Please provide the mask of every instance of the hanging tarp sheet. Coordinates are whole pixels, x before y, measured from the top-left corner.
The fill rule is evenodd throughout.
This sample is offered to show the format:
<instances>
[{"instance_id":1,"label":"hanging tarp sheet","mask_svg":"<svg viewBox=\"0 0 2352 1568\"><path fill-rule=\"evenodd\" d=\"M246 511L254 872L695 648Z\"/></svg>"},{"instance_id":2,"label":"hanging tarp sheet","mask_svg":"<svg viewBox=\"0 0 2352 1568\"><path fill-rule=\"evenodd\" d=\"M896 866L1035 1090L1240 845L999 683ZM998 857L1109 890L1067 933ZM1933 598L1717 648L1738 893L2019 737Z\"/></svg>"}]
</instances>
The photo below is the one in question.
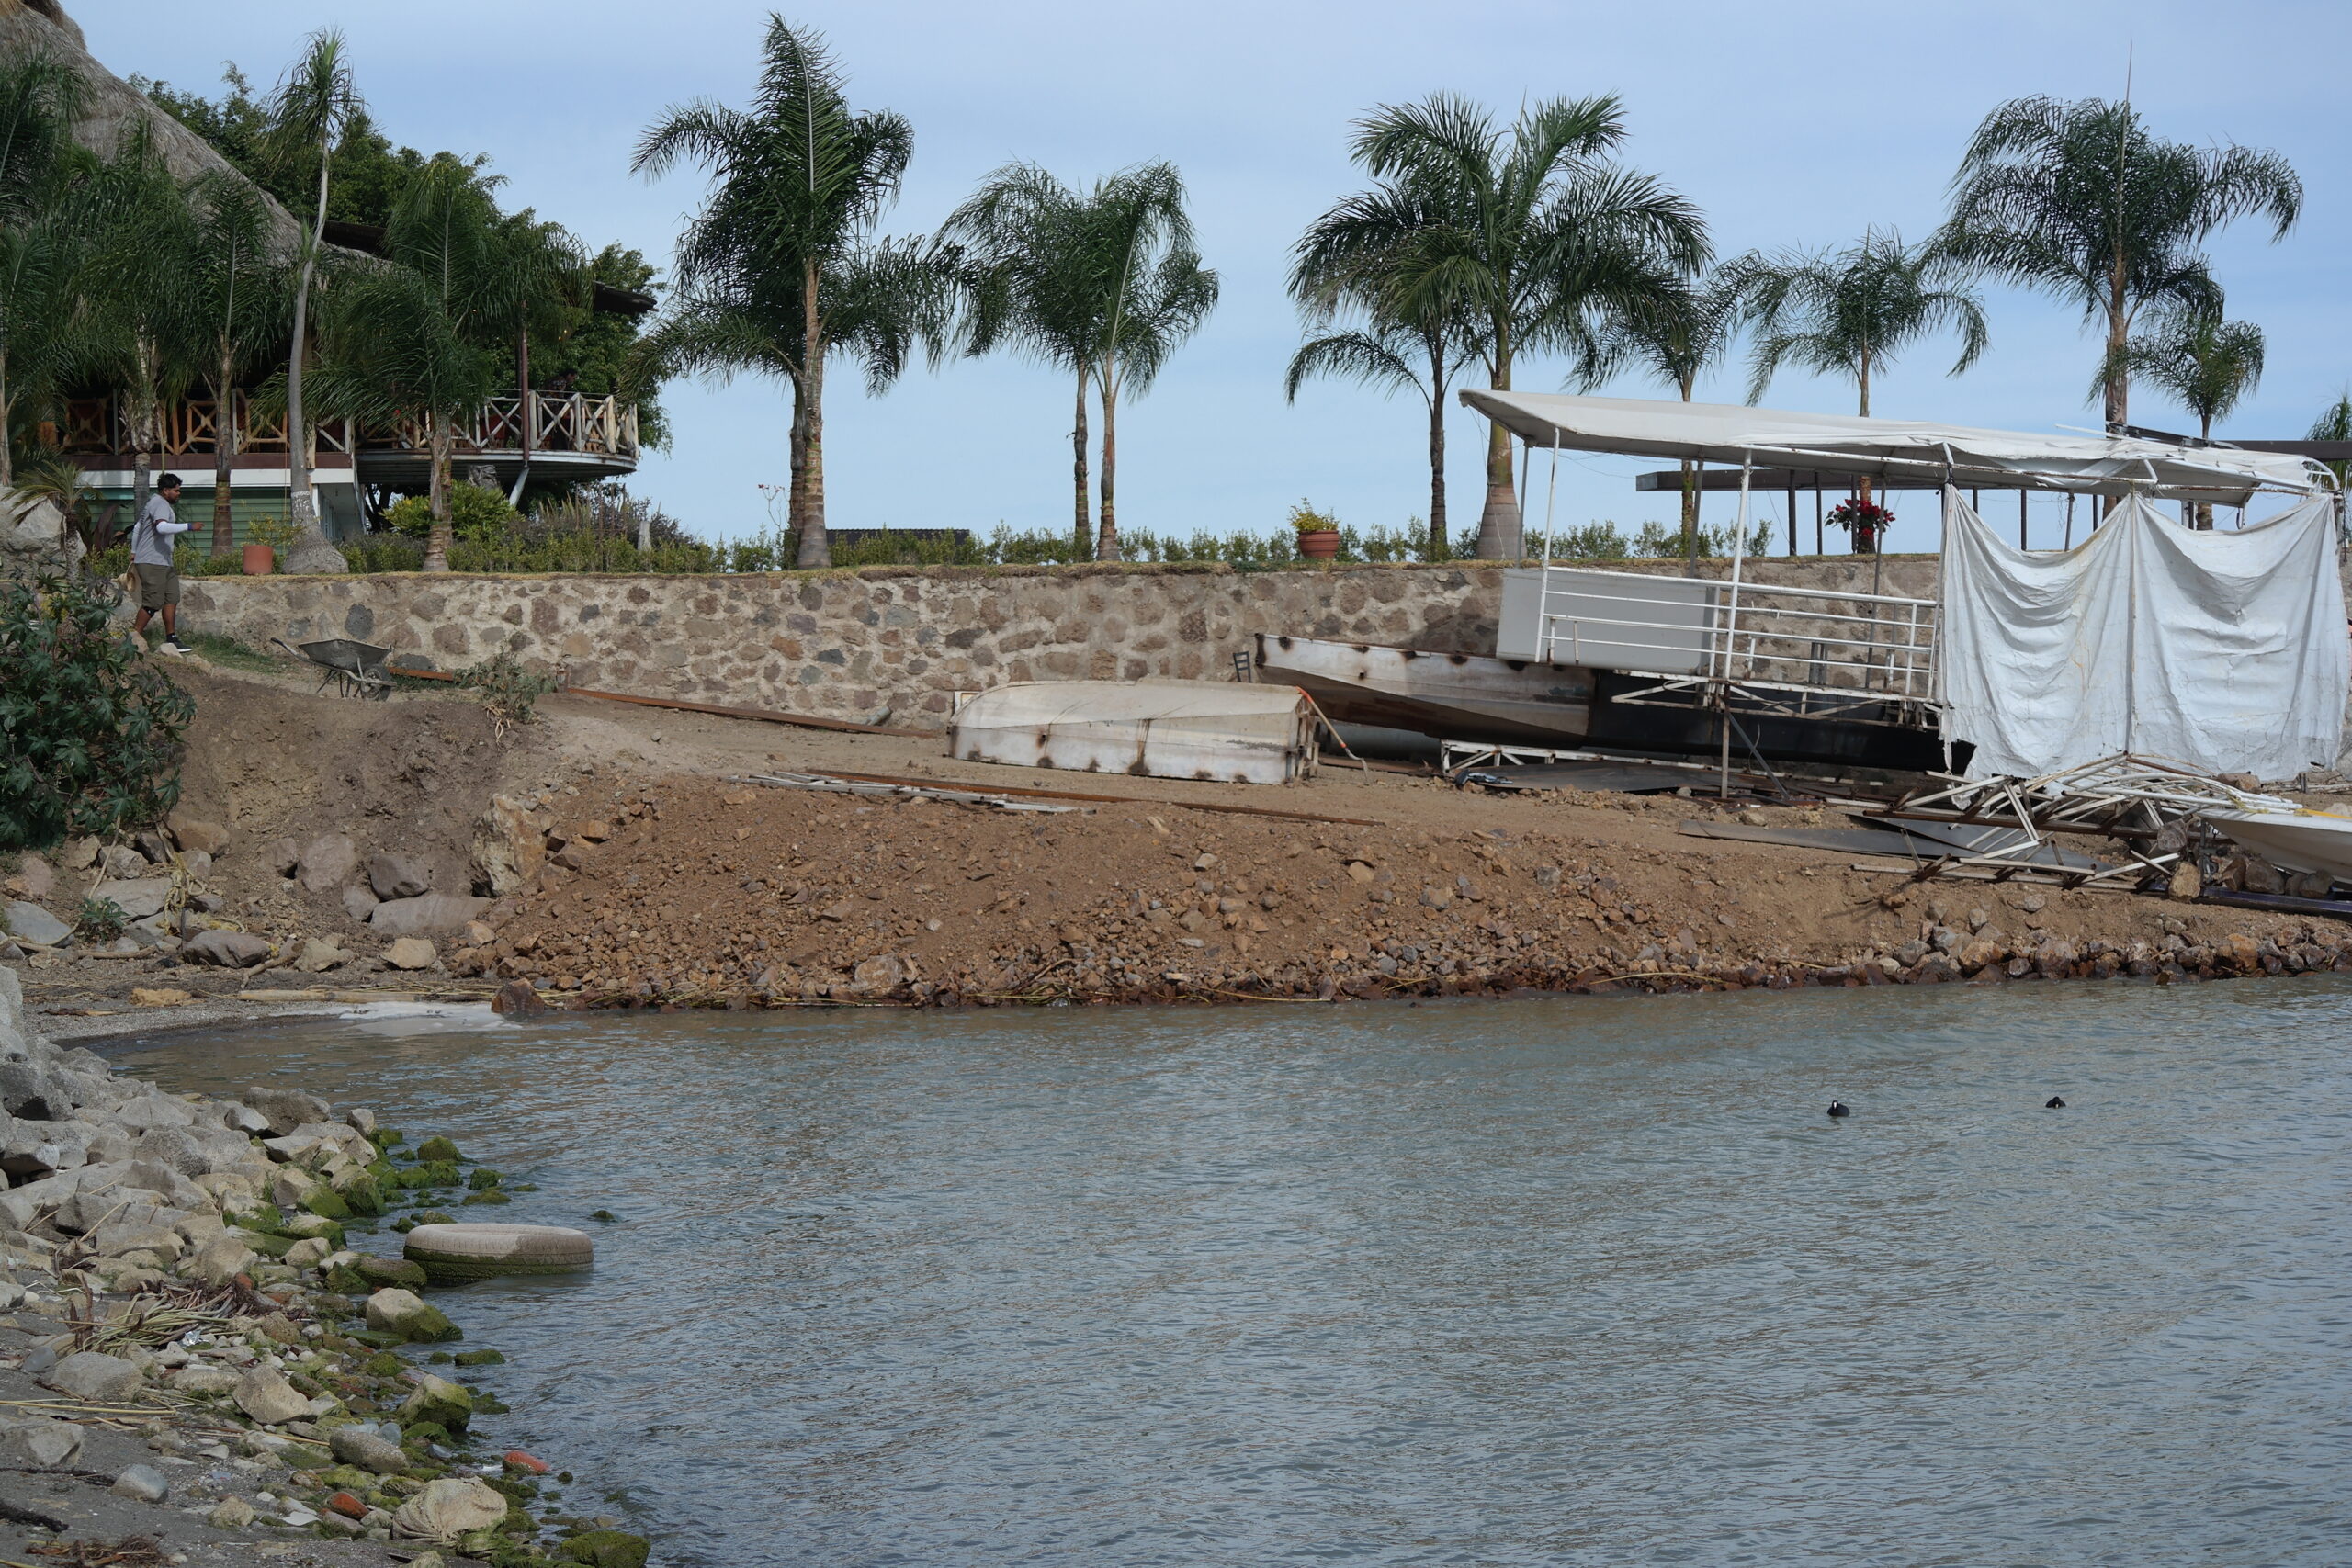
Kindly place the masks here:
<instances>
[{"instance_id":1,"label":"hanging tarp sheet","mask_svg":"<svg viewBox=\"0 0 2352 1568\"><path fill-rule=\"evenodd\" d=\"M2242 507L2256 490L2308 491L2315 486L2312 466L2296 456L2227 448L2199 448L2132 437L2001 431L1922 421L1901 421L1716 404L1472 389L1461 392L1462 402L1505 425L1532 446L1740 465L1745 460L1977 488L2023 488L2120 496L2135 493Z\"/></svg>"},{"instance_id":2,"label":"hanging tarp sheet","mask_svg":"<svg viewBox=\"0 0 2352 1568\"><path fill-rule=\"evenodd\" d=\"M2341 749L2347 682L2352 679L2331 497L2313 497L2271 521L2240 531L2190 532L2136 497L2122 501L2084 545L2063 553L2020 551L2002 542L1956 491L1947 491L1941 579L1943 649L1939 666L1951 735L1975 744L1970 776L2035 775L2125 751L2168 758L2212 772L2249 772L2265 780L2286 780L2307 769L2333 767Z\"/></svg>"}]
</instances>

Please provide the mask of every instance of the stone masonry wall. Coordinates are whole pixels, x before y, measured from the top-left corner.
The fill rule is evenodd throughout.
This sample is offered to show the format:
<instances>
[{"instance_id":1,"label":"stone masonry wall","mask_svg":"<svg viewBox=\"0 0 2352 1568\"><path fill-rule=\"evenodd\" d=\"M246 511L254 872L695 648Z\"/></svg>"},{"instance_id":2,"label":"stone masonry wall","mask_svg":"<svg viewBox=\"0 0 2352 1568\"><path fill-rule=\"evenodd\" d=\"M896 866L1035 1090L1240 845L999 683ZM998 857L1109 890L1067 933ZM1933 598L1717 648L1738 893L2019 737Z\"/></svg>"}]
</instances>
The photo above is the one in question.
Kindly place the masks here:
<instances>
[{"instance_id":1,"label":"stone masonry wall","mask_svg":"<svg viewBox=\"0 0 2352 1568\"><path fill-rule=\"evenodd\" d=\"M876 568L810 574L683 576L368 574L345 577L189 578L184 581L183 628L225 635L253 646L343 637L392 648L402 663L449 671L507 649L527 663L561 668L568 683L639 694L800 711L860 721L944 728L952 692L1039 679L1231 678L1234 658L1261 631L1491 655L1503 578L1496 566L1460 563L1241 571L1217 565L1032 568ZM1746 573L1752 581L1870 591L1874 565L1869 557L1752 559ZM1934 557L1884 557L1880 592L1922 597L1933 592ZM1607 563L1625 570L1680 573L1681 561ZM1701 562L1701 575L1724 576L1727 562Z\"/></svg>"}]
</instances>

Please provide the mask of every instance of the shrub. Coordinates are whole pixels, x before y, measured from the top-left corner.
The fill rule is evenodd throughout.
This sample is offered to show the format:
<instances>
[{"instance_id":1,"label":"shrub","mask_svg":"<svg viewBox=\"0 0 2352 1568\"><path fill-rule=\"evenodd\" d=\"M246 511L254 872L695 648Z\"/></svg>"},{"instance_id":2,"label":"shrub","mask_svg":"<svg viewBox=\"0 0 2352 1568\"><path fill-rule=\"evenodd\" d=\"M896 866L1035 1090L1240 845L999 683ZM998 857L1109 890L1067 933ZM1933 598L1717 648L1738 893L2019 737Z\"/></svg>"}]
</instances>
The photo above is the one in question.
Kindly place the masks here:
<instances>
[{"instance_id":1,"label":"shrub","mask_svg":"<svg viewBox=\"0 0 2352 1568\"><path fill-rule=\"evenodd\" d=\"M177 803L183 737L196 705L110 622L122 595L109 580L84 576L11 583L0 590L0 849L48 847L69 835L113 834L153 825Z\"/></svg>"},{"instance_id":2,"label":"shrub","mask_svg":"<svg viewBox=\"0 0 2352 1568\"><path fill-rule=\"evenodd\" d=\"M489 540L504 533L520 513L496 489L459 481L451 485L449 498L454 538L469 541ZM395 533L423 540L431 528L431 510L428 497L411 495L393 503L384 513Z\"/></svg>"},{"instance_id":3,"label":"shrub","mask_svg":"<svg viewBox=\"0 0 2352 1568\"><path fill-rule=\"evenodd\" d=\"M497 729L503 733L506 727L534 722L537 698L558 689L560 682L551 676L525 669L511 652L502 651L489 660L456 672L456 684L475 692L492 714Z\"/></svg>"},{"instance_id":4,"label":"shrub","mask_svg":"<svg viewBox=\"0 0 2352 1568\"><path fill-rule=\"evenodd\" d=\"M76 935L87 942L111 942L120 937L130 922L126 911L111 897L85 897L80 902L74 929Z\"/></svg>"}]
</instances>

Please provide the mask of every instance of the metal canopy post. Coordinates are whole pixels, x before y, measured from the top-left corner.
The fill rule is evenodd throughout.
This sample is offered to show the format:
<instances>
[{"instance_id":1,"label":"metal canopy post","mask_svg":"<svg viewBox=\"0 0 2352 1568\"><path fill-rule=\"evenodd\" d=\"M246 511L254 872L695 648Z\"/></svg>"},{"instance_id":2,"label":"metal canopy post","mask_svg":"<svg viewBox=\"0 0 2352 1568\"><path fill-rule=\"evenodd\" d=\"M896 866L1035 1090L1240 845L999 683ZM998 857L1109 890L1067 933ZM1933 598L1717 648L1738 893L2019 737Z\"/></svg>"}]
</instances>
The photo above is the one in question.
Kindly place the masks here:
<instances>
[{"instance_id":1,"label":"metal canopy post","mask_svg":"<svg viewBox=\"0 0 2352 1568\"><path fill-rule=\"evenodd\" d=\"M1723 634L1719 639L1722 657L1719 683L1716 693L1720 719L1719 797L1728 799L1732 719L1730 714L1732 682L1732 660L1736 649L1740 592L1748 528L1753 457L1743 462L1739 505L1736 514L1728 608Z\"/></svg>"}]
</instances>

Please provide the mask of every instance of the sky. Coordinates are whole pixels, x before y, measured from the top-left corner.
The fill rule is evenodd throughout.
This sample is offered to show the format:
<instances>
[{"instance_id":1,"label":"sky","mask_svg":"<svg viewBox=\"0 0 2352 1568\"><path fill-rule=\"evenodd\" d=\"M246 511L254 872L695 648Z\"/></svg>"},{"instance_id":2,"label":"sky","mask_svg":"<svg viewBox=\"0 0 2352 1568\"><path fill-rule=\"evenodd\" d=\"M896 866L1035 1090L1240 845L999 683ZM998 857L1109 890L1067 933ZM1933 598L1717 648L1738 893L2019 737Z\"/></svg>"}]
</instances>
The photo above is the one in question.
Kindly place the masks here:
<instances>
[{"instance_id":1,"label":"sky","mask_svg":"<svg viewBox=\"0 0 2352 1568\"><path fill-rule=\"evenodd\" d=\"M1618 94L1626 108L1624 163L1661 176L1705 210L1720 254L1849 243L1873 224L1921 238L1938 222L1959 150L1985 112L2010 96L2118 96L2126 85L2159 136L2271 148L2288 156L2306 183L2303 220L2283 243L2244 223L2208 246L2233 318L2258 322L2269 340L2263 384L2217 434L2294 438L2352 381L2352 296L2343 287L2352 183L2335 71L2352 40L2352 9L2336 0L2250 0L2227 11L2163 0L1943 4L1567 4L1482 0L1116 6L1054 0L937 4L807 0L786 14L828 36L857 107L897 109L913 122L915 157L885 233L928 232L993 168L1026 159L1075 183L1143 159L1171 159L1186 177L1204 255L1222 282L1218 310L1118 424L1121 525L1173 535L1275 530L1302 498L1357 526L1401 528L1427 511L1426 415L1416 399L1326 381L1285 403L1282 378L1301 330L1283 288L1290 248L1306 223L1364 179L1346 158L1351 122L1376 106L1452 90L1510 114L1532 98ZM343 27L377 123L397 143L491 155L511 201L560 220L593 245L620 241L662 265L705 186L692 169L648 184L628 173L634 141L667 107L704 96L741 106L754 82L768 7L718 0L304 0L190 6L179 0L65 0L108 67L210 92L230 60L266 86L320 25ZM1070 387L1061 375L1003 355L915 370L878 399L851 372L832 378L827 401L829 519L835 526L1069 527ZM1985 288L1993 342L1976 368L1951 378L1949 338L1914 347L1873 389L1874 413L2041 431L2098 424L2086 393L2099 349L2072 308L1999 287ZM675 385L664 394L675 437L631 482L695 534L737 538L769 523L761 486L785 480L788 394L771 381ZM1556 525L1669 519L1676 498L1634 491L1640 459L1564 458ZM1464 532L1482 501L1483 421L1451 412L1449 508ZM1853 412L1852 387L1784 372L1764 400L1770 406ZM1930 507L1899 501L1889 548L1933 547ZM2135 423L2193 430L2193 420L2141 391ZM1521 363L1519 390L1563 390L1559 364ZM2064 502L2037 500L2032 543L2056 543ZM1740 401L1747 369L1733 362L1699 396ZM1631 378L1604 389L1625 396L1671 395ZM1778 496L1760 508L1786 547Z\"/></svg>"}]
</instances>

